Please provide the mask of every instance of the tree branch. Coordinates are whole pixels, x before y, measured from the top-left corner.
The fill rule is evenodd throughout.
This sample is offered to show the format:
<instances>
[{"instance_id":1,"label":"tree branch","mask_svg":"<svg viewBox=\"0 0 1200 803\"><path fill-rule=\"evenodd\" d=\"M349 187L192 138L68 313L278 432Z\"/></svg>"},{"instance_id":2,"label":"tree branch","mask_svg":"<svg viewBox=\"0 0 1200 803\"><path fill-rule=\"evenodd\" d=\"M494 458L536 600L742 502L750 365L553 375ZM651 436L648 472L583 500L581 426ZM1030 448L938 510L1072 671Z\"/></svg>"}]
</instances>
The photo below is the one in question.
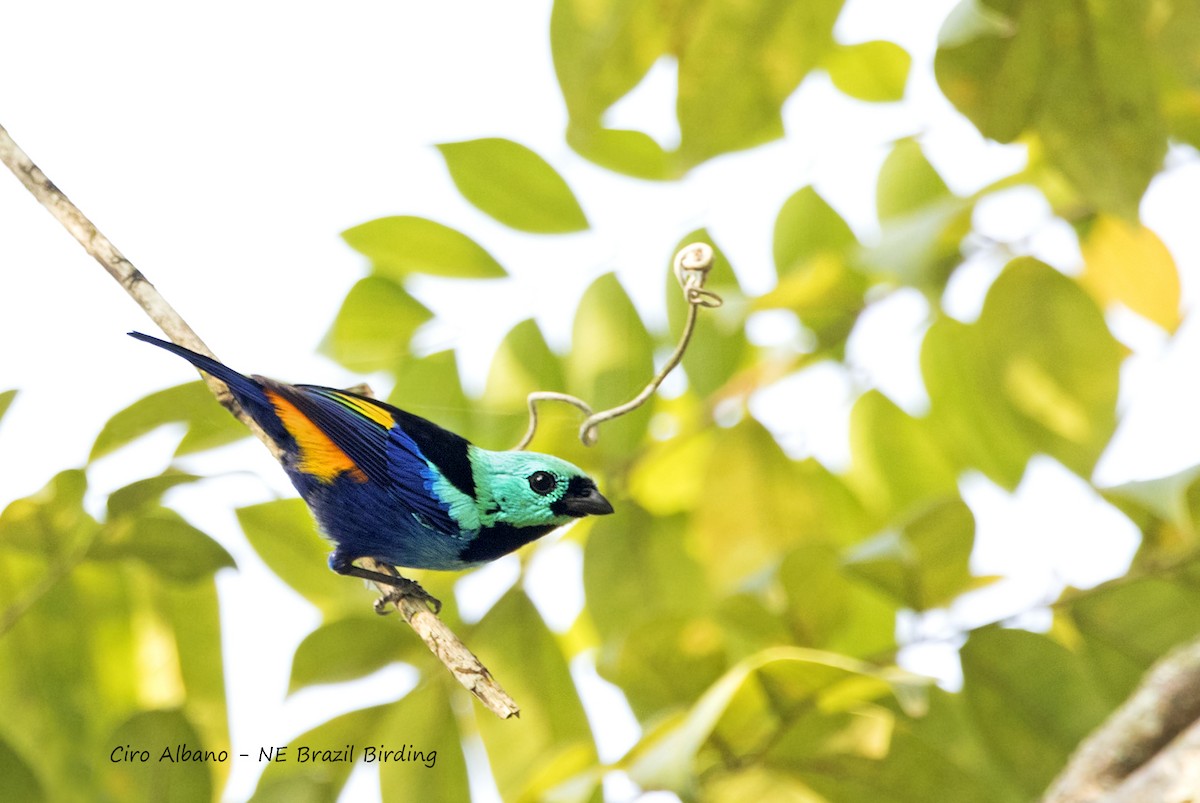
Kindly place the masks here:
<instances>
[{"instance_id":1,"label":"tree branch","mask_svg":"<svg viewBox=\"0 0 1200 803\"><path fill-rule=\"evenodd\" d=\"M127 292L173 342L216 359L215 355L158 291L34 163L15 142L4 128L0 125L0 159L35 197ZM431 651L446 667L482 704L502 718L519 715L519 708L479 660L444 623L421 602L410 597L397 597L391 587L377 585L383 596L376 605L377 611L385 604L393 604ZM278 460L281 453L278 447L240 407L223 382L205 374L205 379L218 401L248 427Z\"/></svg>"},{"instance_id":2,"label":"tree branch","mask_svg":"<svg viewBox=\"0 0 1200 803\"><path fill-rule=\"evenodd\" d=\"M1134 694L1076 749L1067 766L1046 793L1043 803L1133 803L1137 801L1195 800L1200 797L1200 639L1175 649L1151 668Z\"/></svg>"}]
</instances>

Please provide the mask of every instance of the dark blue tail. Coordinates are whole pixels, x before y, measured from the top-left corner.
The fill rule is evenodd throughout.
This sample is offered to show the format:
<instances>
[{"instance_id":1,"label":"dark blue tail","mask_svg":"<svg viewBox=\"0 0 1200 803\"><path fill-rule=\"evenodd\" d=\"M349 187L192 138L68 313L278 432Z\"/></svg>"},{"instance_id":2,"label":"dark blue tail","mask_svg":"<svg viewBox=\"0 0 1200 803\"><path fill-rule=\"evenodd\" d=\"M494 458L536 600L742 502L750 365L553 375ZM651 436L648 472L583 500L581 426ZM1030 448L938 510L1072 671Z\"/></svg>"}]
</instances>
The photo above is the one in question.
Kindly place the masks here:
<instances>
[{"instance_id":1,"label":"dark blue tail","mask_svg":"<svg viewBox=\"0 0 1200 803\"><path fill-rule=\"evenodd\" d=\"M277 442L289 438L261 384L253 378L246 376L211 358L171 342L138 332L128 332L131 337L167 350L185 359L201 370L226 383L234 397L247 413Z\"/></svg>"}]
</instances>

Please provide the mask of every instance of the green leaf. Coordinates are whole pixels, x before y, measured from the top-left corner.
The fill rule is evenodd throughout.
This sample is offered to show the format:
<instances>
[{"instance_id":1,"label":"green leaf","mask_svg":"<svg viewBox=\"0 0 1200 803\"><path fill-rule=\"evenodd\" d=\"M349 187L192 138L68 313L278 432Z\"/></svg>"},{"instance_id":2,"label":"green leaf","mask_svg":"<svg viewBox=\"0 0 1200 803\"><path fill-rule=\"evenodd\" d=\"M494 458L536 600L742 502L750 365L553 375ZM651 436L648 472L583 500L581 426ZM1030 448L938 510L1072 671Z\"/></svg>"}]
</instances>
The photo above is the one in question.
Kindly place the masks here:
<instances>
[{"instance_id":1,"label":"green leaf","mask_svg":"<svg viewBox=\"0 0 1200 803\"><path fill-rule=\"evenodd\" d=\"M315 751L343 751L352 745L357 745L356 762L361 759L363 748L394 737L381 727L389 720L391 706L383 705L354 711L334 718L288 741L285 752L280 758L267 764L251 800L257 803L267 803L299 801L303 803L335 803L355 764L348 762L331 762L315 760L302 761L302 748L308 748L310 757ZM418 739L420 735L408 736L403 739ZM393 743L397 750L402 745Z\"/></svg>"},{"instance_id":2,"label":"green leaf","mask_svg":"<svg viewBox=\"0 0 1200 803\"><path fill-rule=\"evenodd\" d=\"M932 687L928 691L929 711L918 717L896 716L886 756L882 759L862 755L798 752L778 756L773 763L786 767L789 773L828 800L847 801L886 801L890 803L925 803L932 800L952 800L958 803L1019 803L1030 798L1014 786L1012 777L993 762L991 751L981 741L960 694L952 694Z\"/></svg>"},{"instance_id":3,"label":"green leaf","mask_svg":"<svg viewBox=\"0 0 1200 803\"><path fill-rule=\"evenodd\" d=\"M946 604L973 585L968 563L974 542L975 521L970 509L956 496L932 504L902 524L899 529L887 531L854 547L847 555L845 567L886 591L907 607L917 610L925 610Z\"/></svg>"},{"instance_id":4,"label":"green leaf","mask_svg":"<svg viewBox=\"0 0 1200 803\"><path fill-rule=\"evenodd\" d=\"M935 71L944 95L988 137L1010 143L1027 132L1039 136L1048 162L1064 174L1093 207L1136 219L1138 203L1166 153L1167 131L1160 106L1156 75L1158 45L1151 37L1164 23L1152 17L1151 8L1138 0L1111 0L1086 4L972 0L952 16L935 60Z\"/></svg>"},{"instance_id":5,"label":"green leaf","mask_svg":"<svg viewBox=\"0 0 1200 803\"><path fill-rule=\"evenodd\" d=\"M117 489L110 494L107 504L108 518L112 520L124 516L133 515L149 507L158 506L164 493L177 486L198 481L201 477L169 468L163 474L137 481Z\"/></svg>"},{"instance_id":6,"label":"green leaf","mask_svg":"<svg viewBox=\"0 0 1200 803\"><path fill-rule=\"evenodd\" d=\"M681 135L679 151L683 164L689 167L724 153L763 144L783 135L781 106L809 72L819 66L833 45L832 30L843 4L842 0L816 0L799 4L789 0L767 0L755 3L711 2L691 7L674 18L671 43L679 64L677 109Z\"/></svg>"},{"instance_id":7,"label":"green leaf","mask_svg":"<svg viewBox=\"0 0 1200 803\"><path fill-rule=\"evenodd\" d=\"M612 171L647 180L666 180L679 178L683 175L674 156L648 135L642 132L581 125L571 120L566 135L567 143L580 155L598 165ZM563 4L557 2L555 9Z\"/></svg>"},{"instance_id":8,"label":"green leaf","mask_svg":"<svg viewBox=\"0 0 1200 803\"><path fill-rule=\"evenodd\" d=\"M147 750L150 754L148 761L98 761L99 786L112 800L183 803L206 803L214 797L213 768L221 765L215 761L197 761L190 758L193 752L220 751L203 743L195 729L179 710L140 711L121 724L106 743L135 750Z\"/></svg>"},{"instance_id":9,"label":"green leaf","mask_svg":"<svg viewBox=\"0 0 1200 803\"><path fill-rule=\"evenodd\" d=\"M446 692L447 684L432 683L417 688L393 706L380 741L391 742L395 734L402 734L402 738L411 740L411 748L424 754L424 760L391 761L379 765L382 800L447 801L466 801L471 799L466 763L461 746L462 736L459 731L455 711Z\"/></svg>"},{"instance_id":10,"label":"green leaf","mask_svg":"<svg viewBox=\"0 0 1200 803\"><path fill-rule=\"evenodd\" d=\"M116 537L99 540L88 556L100 560L132 558L140 561L166 579L188 583L207 578L220 568L235 567L234 559L223 547L206 534L189 524L178 514L166 508L158 509L134 518L126 526L118 528Z\"/></svg>"},{"instance_id":11,"label":"green leaf","mask_svg":"<svg viewBox=\"0 0 1200 803\"><path fill-rule=\"evenodd\" d=\"M690 552L702 562L714 587L728 591L777 561L781 551L809 538L856 538L862 529L861 508L842 483L814 462L795 463L786 456L769 432L749 417L733 427L716 431L712 460L692 469L701 477L702 491L690 514Z\"/></svg>"},{"instance_id":12,"label":"green leaf","mask_svg":"<svg viewBox=\"0 0 1200 803\"><path fill-rule=\"evenodd\" d=\"M4 777L5 794L13 800L26 801L30 803L39 803L47 799L43 788L34 772L15 749L4 740L0 738L0 777Z\"/></svg>"},{"instance_id":13,"label":"green leaf","mask_svg":"<svg viewBox=\"0 0 1200 803\"><path fill-rule=\"evenodd\" d=\"M653 722L668 712L689 706L728 669L731 663L731 635L714 614L682 611L640 618L629 626L627 631L609 640L597 661L597 670L601 676L620 687L635 715L643 722Z\"/></svg>"},{"instance_id":14,"label":"green leaf","mask_svg":"<svg viewBox=\"0 0 1200 803\"><path fill-rule=\"evenodd\" d=\"M400 638L395 621L375 615L369 617L355 616L326 623L307 635L297 648L293 657L289 690L289 694L309 685L340 682L360 678L407 657L409 652L406 648L413 640Z\"/></svg>"},{"instance_id":15,"label":"green leaf","mask_svg":"<svg viewBox=\"0 0 1200 803\"><path fill-rule=\"evenodd\" d=\"M886 744L887 721L877 718L864 732L843 716L891 693L913 701L916 679L898 671L880 670L871 665L831 653L792 647L775 647L741 661L711 686L684 716L670 720L647 735L623 762L631 777L644 788L667 789L682 793L691 788L692 779L721 766L736 766L767 749L795 726L797 735L820 727L828 752L858 755L865 748Z\"/></svg>"},{"instance_id":16,"label":"green leaf","mask_svg":"<svg viewBox=\"0 0 1200 803\"><path fill-rule=\"evenodd\" d=\"M462 388L455 352L446 350L418 358L410 356L395 369L397 381L387 402L421 416L474 441L475 412L473 402L468 400Z\"/></svg>"},{"instance_id":17,"label":"green leaf","mask_svg":"<svg viewBox=\"0 0 1200 803\"><path fill-rule=\"evenodd\" d=\"M1200 542L1200 466L1194 466L1171 475L1147 480L1135 481L1102 490L1103 497L1128 516L1142 532L1142 539L1135 565L1153 570L1191 556Z\"/></svg>"},{"instance_id":18,"label":"green leaf","mask_svg":"<svg viewBox=\"0 0 1200 803\"><path fill-rule=\"evenodd\" d=\"M637 395L653 377L652 343L641 319L625 291L613 274L605 274L596 280L583 295L575 318L572 339L572 349L566 363L569 391L589 403L596 412L622 404ZM649 419L649 405L629 414L601 425L597 448L608 454L628 454L639 444Z\"/></svg>"},{"instance_id":19,"label":"green leaf","mask_svg":"<svg viewBox=\"0 0 1200 803\"><path fill-rule=\"evenodd\" d=\"M107 421L93 445L88 462L95 461L163 425L173 423L186 423L187 431L175 452L178 456L221 446L247 436L249 431L216 402L206 384L200 380L153 393L136 402L115 415Z\"/></svg>"},{"instance_id":20,"label":"green leaf","mask_svg":"<svg viewBox=\"0 0 1200 803\"><path fill-rule=\"evenodd\" d=\"M560 0L553 4L550 25L550 41L555 70L571 122L569 130L584 131L597 127L604 112L637 85L659 57L667 52L670 29L666 16L658 5L632 0L606 0L600 3L583 0Z\"/></svg>"},{"instance_id":21,"label":"green leaf","mask_svg":"<svg viewBox=\"0 0 1200 803\"><path fill-rule=\"evenodd\" d=\"M1024 631L993 627L975 631L961 651L964 678L963 695L992 755L1022 787L1028 799L1040 795L1061 769L1082 738L1101 723L1110 710L1104 695L1079 657L1045 636Z\"/></svg>"},{"instance_id":22,"label":"green leaf","mask_svg":"<svg viewBox=\"0 0 1200 803\"><path fill-rule=\"evenodd\" d=\"M12 501L0 514L0 549L11 549L63 558L91 540L99 530L99 524L84 510L83 500L87 487L86 474L80 470L67 470L56 475L41 489L32 495Z\"/></svg>"},{"instance_id":23,"label":"green leaf","mask_svg":"<svg viewBox=\"0 0 1200 803\"><path fill-rule=\"evenodd\" d=\"M204 744L213 750L230 749L230 742L221 633L221 621L217 590L214 582L184 584L161 584L161 593L156 600L156 605L168 627L173 630L180 677L186 696L181 710L196 728ZM219 787L227 779L229 764L214 768Z\"/></svg>"},{"instance_id":24,"label":"green leaf","mask_svg":"<svg viewBox=\"0 0 1200 803\"><path fill-rule=\"evenodd\" d=\"M316 606L328 617L362 604L361 596L354 593L356 584L332 572L326 564L331 545L319 536L311 515L301 499L283 499L237 509L237 517L249 541L263 561L285 582Z\"/></svg>"},{"instance_id":25,"label":"green leaf","mask_svg":"<svg viewBox=\"0 0 1200 803\"><path fill-rule=\"evenodd\" d=\"M1088 477L1115 429L1119 370L1124 351L1110 333L1097 306L1077 284L1043 263L1024 258L1012 261L992 285L977 323L966 325L946 318L935 322L926 335L921 356L922 370L931 400L929 424L959 465L977 468L1006 489L1015 488L1031 455L1048 454L1081 476Z\"/></svg>"},{"instance_id":26,"label":"green leaf","mask_svg":"<svg viewBox=\"0 0 1200 803\"><path fill-rule=\"evenodd\" d=\"M773 256L777 275L782 278L794 272L802 271L818 257L829 254L836 255L845 254L858 244L856 237L844 220L811 186L806 186L791 195L782 206L776 218L773 239Z\"/></svg>"},{"instance_id":27,"label":"green leaf","mask_svg":"<svg viewBox=\"0 0 1200 803\"><path fill-rule=\"evenodd\" d=\"M563 654L554 637L524 593L515 587L497 602L476 627L468 641L495 677L502 678L509 693L522 704L521 718L503 721L484 711L477 720L497 785L504 799L543 799L547 790L594 765L597 760L592 736Z\"/></svg>"},{"instance_id":28,"label":"green leaf","mask_svg":"<svg viewBox=\"0 0 1200 803\"><path fill-rule=\"evenodd\" d=\"M417 328L432 317L430 312L395 282L387 278L371 276L357 282L347 296L322 346L323 351L348 369L361 373L394 369L408 355L410 339Z\"/></svg>"},{"instance_id":29,"label":"green leaf","mask_svg":"<svg viewBox=\"0 0 1200 803\"><path fill-rule=\"evenodd\" d=\"M607 640L621 636L643 620L653 619L664 614L681 614L705 609L710 601L710 592L702 569L687 550L683 522L680 517L655 518L633 503L627 503L615 515L596 520L586 542L583 578L590 616L602 638Z\"/></svg>"},{"instance_id":30,"label":"green leaf","mask_svg":"<svg viewBox=\"0 0 1200 803\"><path fill-rule=\"evenodd\" d=\"M14 389L9 391L0 392L0 420L2 420L5 414L18 393L18 391Z\"/></svg>"},{"instance_id":31,"label":"green leaf","mask_svg":"<svg viewBox=\"0 0 1200 803\"><path fill-rule=\"evenodd\" d=\"M569 142L583 155L605 165L644 178L674 177L716 155L765 143L782 135L781 105L807 74L819 65L833 45L832 30L843 0L796 3L779 0L755 3L711 2L689 7L685 14L673 6L624 0L558 0L551 16L551 44L555 67L569 115ZM662 56L674 56L678 64L677 111L682 138L677 153L663 154L657 144L634 133L602 128L603 113L640 83L653 64Z\"/></svg>"},{"instance_id":32,"label":"green leaf","mask_svg":"<svg viewBox=\"0 0 1200 803\"><path fill-rule=\"evenodd\" d=\"M1194 59L1195 30L1200 29L1200 8L1192 3L1174 3L1162 10L1164 17L1162 23L1147 31L1156 60L1156 77L1161 100L1159 106L1174 137L1194 146L1200 143L1200 114L1196 102L1197 93L1200 88L1200 67Z\"/></svg>"},{"instance_id":33,"label":"green leaf","mask_svg":"<svg viewBox=\"0 0 1200 803\"><path fill-rule=\"evenodd\" d=\"M151 516L139 518L148 496L163 490L152 482L136 490L123 489L112 507L123 511L102 528L82 508L88 481L81 470L59 473L38 493L12 503L0 517L0 698L0 706L19 729L0 728L1 738L26 760L44 786L45 798L58 800L161 798L160 776L151 771L131 780L122 772L142 765L116 765L108 759L115 743L113 728L151 708L171 708L163 714L184 723L187 729L155 732L155 767L164 738L178 736L192 747L228 748L217 603L213 583L160 583L160 576L137 561L95 561L118 533L128 543L140 544L139 526L164 543L151 562L182 573L199 573L210 567L209 550L225 553L194 530L178 530L178 514L150 509ZM208 800L227 774L224 765L200 765L200 774L172 799L188 800L191 793ZM12 768L12 783L25 784L20 768ZM104 780L119 775L115 791ZM0 764L10 763L2 748Z\"/></svg>"},{"instance_id":34,"label":"green leaf","mask_svg":"<svg viewBox=\"0 0 1200 803\"><path fill-rule=\"evenodd\" d=\"M565 181L545 160L527 147L503 138L486 138L438 145L455 184L466 199L482 211L511 228L532 233L568 233L587 229L589 224L578 202Z\"/></svg>"},{"instance_id":35,"label":"green leaf","mask_svg":"<svg viewBox=\"0 0 1200 803\"><path fill-rule=\"evenodd\" d=\"M850 263L850 256L858 252L858 241L846 222L810 187L803 187L786 200L776 218L773 242L774 261L779 282L773 290L755 300L755 309L787 308L797 313L806 327L815 334L821 347L840 349L865 305L864 296L868 286L867 278Z\"/></svg>"},{"instance_id":36,"label":"green leaf","mask_svg":"<svg viewBox=\"0 0 1200 803\"><path fill-rule=\"evenodd\" d=\"M539 391L561 391L565 386L562 359L549 348L535 320L527 319L519 323L505 335L494 354L488 373L482 404L486 411L488 442L500 449L516 442L524 434L528 425L527 395ZM539 407L539 420L544 426L555 414L557 405L543 403ZM537 444L549 432L547 427L539 425ZM571 416L579 415L572 409Z\"/></svg>"},{"instance_id":37,"label":"green leaf","mask_svg":"<svg viewBox=\"0 0 1200 803\"><path fill-rule=\"evenodd\" d=\"M927 421L911 417L880 392L872 390L859 397L852 410L850 424L852 466L848 479L859 495L884 522L903 515L915 506L922 507L931 499L956 493L958 471Z\"/></svg>"},{"instance_id":38,"label":"green leaf","mask_svg":"<svg viewBox=\"0 0 1200 803\"><path fill-rule=\"evenodd\" d=\"M911 56L897 44L887 41L878 40L845 46L838 46L827 55L823 64L835 86L844 93L860 100L871 102L898 101L902 99L911 63Z\"/></svg>"},{"instance_id":39,"label":"green leaf","mask_svg":"<svg viewBox=\"0 0 1200 803\"><path fill-rule=\"evenodd\" d=\"M926 158L919 144L914 139L906 138L897 142L881 167L877 182L877 214L882 222L914 213L953 197L947 185Z\"/></svg>"},{"instance_id":40,"label":"green leaf","mask_svg":"<svg viewBox=\"0 0 1200 803\"><path fill-rule=\"evenodd\" d=\"M202 714L208 723L194 732L204 734L205 744L225 743L223 698L205 692L193 702L186 666L192 668L194 654L208 654L218 670L207 674L220 685L220 643L217 636L215 596L210 611L195 607L190 613L214 623L209 631L175 629L176 619L163 608L162 587L143 566L82 561L73 565L17 553L0 552L0 609L13 616L0 643L0 706L20 729L5 729L5 738L28 760L46 787L47 797L57 801L96 801L101 778L111 766L109 756L115 745L113 727L148 707L182 706L188 717ZM30 596L22 588L31 567L41 578L57 576L57 582L43 594ZM204 790L208 800L215 785L196 782L188 789ZM205 775L223 776L222 767L204 766ZM156 740L146 745L158 752L164 745ZM195 747L201 741L188 732L188 743Z\"/></svg>"},{"instance_id":41,"label":"green leaf","mask_svg":"<svg viewBox=\"0 0 1200 803\"><path fill-rule=\"evenodd\" d=\"M779 570L779 579L787 598L786 616L798 645L863 657L884 653L895 648L895 625L896 603L869 583L862 580L846 569L836 549L827 544L802 544L785 555Z\"/></svg>"},{"instance_id":42,"label":"green leaf","mask_svg":"<svg viewBox=\"0 0 1200 803\"><path fill-rule=\"evenodd\" d=\"M954 195L928 161L915 140L905 139L897 142L881 168L877 184L877 209L881 223L880 239L858 255L864 267L891 280L940 291L961 261L961 242L970 230L974 200Z\"/></svg>"},{"instance_id":43,"label":"green leaf","mask_svg":"<svg viewBox=\"0 0 1200 803\"><path fill-rule=\"evenodd\" d=\"M505 270L490 254L470 238L454 229L428 219L414 216L393 216L373 220L344 231L341 237L353 248L369 258L376 275L398 281L414 273L461 278L494 278L506 276Z\"/></svg>"},{"instance_id":44,"label":"green leaf","mask_svg":"<svg viewBox=\"0 0 1200 803\"><path fill-rule=\"evenodd\" d=\"M1074 599L1069 591L1056 607L1056 616L1071 622L1082 637L1086 655L1095 675L1108 690L1107 701L1114 706L1128 697L1152 663L1178 645L1194 638L1200 630L1200 588L1172 580L1155 577L1146 577L1092 589Z\"/></svg>"}]
</instances>

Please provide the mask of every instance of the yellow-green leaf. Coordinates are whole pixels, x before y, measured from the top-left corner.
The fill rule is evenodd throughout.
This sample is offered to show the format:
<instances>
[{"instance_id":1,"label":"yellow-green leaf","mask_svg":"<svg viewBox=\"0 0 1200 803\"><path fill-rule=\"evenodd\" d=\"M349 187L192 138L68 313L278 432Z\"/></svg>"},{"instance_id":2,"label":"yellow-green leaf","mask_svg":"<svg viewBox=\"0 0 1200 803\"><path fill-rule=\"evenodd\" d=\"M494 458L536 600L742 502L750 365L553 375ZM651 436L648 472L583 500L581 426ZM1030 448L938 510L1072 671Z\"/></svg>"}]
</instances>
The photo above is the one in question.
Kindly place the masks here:
<instances>
[{"instance_id":1,"label":"yellow-green leaf","mask_svg":"<svg viewBox=\"0 0 1200 803\"><path fill-rule=\"evenodd\" d=\"M408 354L411 337L418 327L431 318L431 312L394 281L373 275L357 282L347 296L322 346L323 351L349 369L361 373L394 369Z\"/></svg>"},{"instance_id":2,"label":"yellow-green leaf","mask_svg":"<svg viewBox=\"0 0 1200 803\"><path fill-rule=\"evenodd\" d=\"M938 81L947 98L988 137L1008 143L1029 132L1040 137L1048 162L1064 175L1092 207L1135 220L1139 201L1166 154L1168 133L1159 96L1157 31L1174 25L1157 17L1157 8L1138 0L1108 0L1096 3L996 2L965 0L949 20L934 62Z\"/></svg>"},{"instance_id":3,"label":"yellow-green leaf","mask_svg":"<svg viewBox=\"0 0 1200 803\"><path fill-rule=\"evenodd\" d=\"M488 373L482 403L485 409L488 444L494 448L504 448L516 442L528 428L527 396L533 391L563 391L565 380L561 358L551 351L535 321L529 318L518 323L505 336L495 352ZM543 403L539 408L540 420L548 419L555 414L556 405ZM546 429L539 426L538 437L549 434ZM578 415L572 407L570 415Z\"/></svg>"},{"instance_id":4,"label":"yellow-green leaf","mask_svg":"<svg viewBox=\"0 0 1200 803\"><path fill-rule=\"evenodd\" d=\"M543 800L547 790L595 764L595 748L586 718L564 656L555 638L524 592L513 588L483 617L469 639L472 649L522 705L521 717L503 721L486 711L477 720L498 788L505 799Z\"/></svg>"},{"instance_id":5,"label":"yellow-green leaf","mask_svg":"<svg viewBox=\"0 0 1200 803\"><path fill-rule=\"evenodd\" d=\"M911 417L878 391L868 391L859 398L852 411L850 425L852 467L848 478L869 509L885 520L911 512L911 508L924 506L929 500L956 492L957 472L955 465L931 430L928 421Z\"/></svg>"},{"instance_id":6,"label":"yellow-green leaf","mask_svg":"<svg viewBox=\"0 0 1200 803\"><path fill-rule=\"evenodd\" d=\"M1174 332L1181 322L1180 301L1181 290L1179 274L1173 257L1155 233L1142 225L1101 214L1081 242L1085 266L1082 284L1103 304L1120 303L1170 332Z\"/></svg>"},{"instance_id":7,"label":"yellow-green leaf","mask_svg":"<svg viewBox=\"0 0 1200 803\"><path fill-rule=\"evenodd\" d=\"M1102 722L1110 707L1081 657L1043 635L1020 630L992 627L974 631L961 651L964 679L962 694L997 762L1006 768L1012 778L1023 785L1027 799L1037 797L1060 771L1081 739Z\"/></svg>"},{"instance_id":8,"label":"yellow-green leaf","mask_svg":"<svg viewBox=\"0 0 1200 803\"><path fill-rule=\"evenodd\" d=\"M184 423L188 428L176 451L177 456L223 445L248 435L246 428L217 403L207 385L200 380L152 393L121 411L108 420L97 437L89 456L90 462L108 454L163 425L171 423Z\"/></svg>"},{"instance_id":9,"label":"yellow-green leaf","mask_svg":"<svg viewBox=\"0 0 1200 803\"><path fill-rule=\"evenodd\" d=\"M835 86L844 93L860 100L875 102L899 101L903 96L912 57L902 47L890 41L876 40L852 45L835 47L826 57L823 64Z\"/></svg>"},{"instance_id":10,"label":"yellow-green leaf","mask_svg":"<svg viewBox=\"0 0 1200 803\"><path fill-rule=\"evenodd\" d=\"M178 710L140 711L121 724L110 736L108 741L116 747L150 751L148 762L103 761L99 765L98 784L112 799L140 803L167 801L174 803L207 803L213 799L213 768L219 766L221 762L190 759L193 750L202 753L207 749L216 753L222 748L205 744L188 718ZM172 757L165 760L164 753Z\"/></svg>"},{"instance_id":11,"label":"yellow-green leaf","mask_svg":"<svg viewBox=\"0 0 1200 803\"><path fill-rule=\"evenodd\" d=\"M395 619L369 614L364 616L352 616L324 624L306 636L296 649L293 656L288 692L292 693L306 686L324 683L335 683L360 678L406 657L408 646L420 646L412 639L402 637Z\"/></svg>"},{"instance_id":12,"label":"yellow-green leaf","mask_svg":"<svg viewBox=\"0 0 1200 803\"><path fill-rule=\"evenodd\" d=\"M4 777L6 794L11 795L13 800L28 801L28 803L40 803L46 799L43 788L34 772L18 753L4 740L0 738L0 777Z\"/></svg>"},{"instance_id":13,"label":"yellow-green leaf","mask_svg":"<svg viewBox=\"0 0 1200 803\"><path fill-rule=\"evenodd\" d=\"M532 233L567 233L586 229L589 225L581 207L565 181L542 157L523 145L501 138L486 138L438 145L455 184L466 199L482 211L511 228Z\"/></svg>"},{"instance_id":14,"label":"yellow-green leaf","mask_svg":"<svg viewBox=\"0 0 1200 803\"><path fill-rule=\"evenodd\" d=\"M959 465L975 467L1006 488L1015 488L1031 455L1047 453L1084 478L1088 477L1115 429L1119 370L1124 351L1108 330L1097 304L1075 282L1036 260L1021 257L1008 265L989 291L977 323L966 325L946 318L935 322L926 335L921 357L922 370L931 400L930 426Z\"/></svg>"},{"instance_id":15,"label":"yellow-green leaf","mask_svg":"<svg viewBox=\"0 0 1200 803\"><path fill-rule=\"evenodd\" d=\"M595 411L603 410L626 402L642 390L653 375L652 344L641 318L615 275L607 274L595 280L581 299L574 323L571 352L566 363L570 392L588 402ZM600 425L598 447L605 452L629 454L640 441L649 419L649 406L645 405L632 413Z\"/></svg>"},{"instance_id":16,"label":"yellow-green leaf","mask_svg":"<svg viewBox=\"0 0 1200 803\"><path fill-rule=\"evenodd\" d=\"M378 275L398 281L413 273L465 278L492 278L506 276L505 270L490 254L473 240L455 229L422 217L410 216L393 216L370 221L342 232L342 237L351 247L370 258L374 272Z\"/></svg>"},{"instance_id":17,"label":"yellow-green leaf","mask_svg":"<svg viewBox=\"0 0 1200 803\"><path fill-rule=\"evenodd\" d=\"M1 421L16 396L18 391L14 389L0 393L0 419Z\"/></svg>"},{"instance_id":18,"label":"yellow-green leaf","mask_svg":"<svg viewBox=\"0 0 1200 803\"><path fill-rule=\"evenodd\" d=\"M285 582L328 615L364 604L361 584L336 574L329 569L327 559L332 547L318 535L315 524L303 501L299 499L283 499L237 509L237 518L251 545L268 566Z\"/></svg>"}]
</instances>

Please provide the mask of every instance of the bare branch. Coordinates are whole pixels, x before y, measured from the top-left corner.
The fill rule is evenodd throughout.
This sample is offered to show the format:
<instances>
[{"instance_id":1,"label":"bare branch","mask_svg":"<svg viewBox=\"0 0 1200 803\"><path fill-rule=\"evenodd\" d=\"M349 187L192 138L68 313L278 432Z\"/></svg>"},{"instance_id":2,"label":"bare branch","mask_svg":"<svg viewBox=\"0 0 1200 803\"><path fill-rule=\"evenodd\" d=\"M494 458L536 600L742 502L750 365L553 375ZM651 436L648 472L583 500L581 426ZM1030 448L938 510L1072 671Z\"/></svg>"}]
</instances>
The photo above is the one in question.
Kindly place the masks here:
<instances>
[{"instance_id":1,"label":"bare branch","mask_svg":"<svg viewBox=\"0 0 1200 803\"><path fill-rule=\"evenodd\" d=\"M172 341L216 359L215 355L158 291L34 163L15 142L4 128L0 125L0 159L37 199L127 292ZM397 597L390 586L377 585L386 601L394 605L431 651L461 683L487 707L503 719L518 715L518 706L454 633L421 602L410 597ZM223 383L210 376L204 375L216 398L240 420L279 458L281 451L262 430L239 406Z\"/></svg>"},{"instance_id":2,"label":"bare branch","mask_svg":"<svg viewBox=\"0 0 1200 803\"><path fill-rule=\"evenodd\" d=\"M1096 731L1079 746L1066 767L1047 792L1043 803L1070 803L1193 800L1200 798L1200 639L1174 650L1154 665L1133 695Z\"/></svg>"}]
</instances>

